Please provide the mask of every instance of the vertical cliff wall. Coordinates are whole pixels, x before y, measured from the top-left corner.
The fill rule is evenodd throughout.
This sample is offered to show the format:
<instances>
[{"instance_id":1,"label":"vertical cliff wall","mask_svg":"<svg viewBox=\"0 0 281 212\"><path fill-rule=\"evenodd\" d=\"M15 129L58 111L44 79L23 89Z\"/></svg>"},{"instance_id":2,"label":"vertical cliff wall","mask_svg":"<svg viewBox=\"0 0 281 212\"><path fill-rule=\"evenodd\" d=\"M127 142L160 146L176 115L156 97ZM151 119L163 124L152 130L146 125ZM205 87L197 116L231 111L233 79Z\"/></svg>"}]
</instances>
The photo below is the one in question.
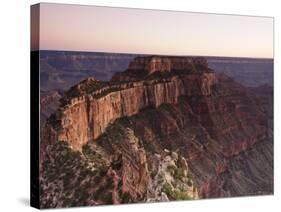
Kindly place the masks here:
<instances>
[{"instance_id":1,"label":"vertical cliff wall","mask_svg":"<svg viewBox=\"0 0 281 212\"><path fill-rule=\"evenodd\" d=\"M109 124L114 122L117 119L126 116L131 116L138 113L141 110L147 107L151 107L158 108L162 103L177 104L179 97L185 95L189 96L196 95L211 95L211 89L216 80L213 73L205 73L205 74L184 76L183 78L175 77L158 82L157 80L149 81L143 81L133 84L133 86L125 86L123 83L119 85L119 90L108 93L95 98L95 93L71 99L70 103L64 106L57 115L57 121L60 123L57 131L57 140L63 141L67 141L73 148L78 149L84 144L99 137L106 129ZM124 89L124 87L129 87Z\"/></svg>"}]
</instances>

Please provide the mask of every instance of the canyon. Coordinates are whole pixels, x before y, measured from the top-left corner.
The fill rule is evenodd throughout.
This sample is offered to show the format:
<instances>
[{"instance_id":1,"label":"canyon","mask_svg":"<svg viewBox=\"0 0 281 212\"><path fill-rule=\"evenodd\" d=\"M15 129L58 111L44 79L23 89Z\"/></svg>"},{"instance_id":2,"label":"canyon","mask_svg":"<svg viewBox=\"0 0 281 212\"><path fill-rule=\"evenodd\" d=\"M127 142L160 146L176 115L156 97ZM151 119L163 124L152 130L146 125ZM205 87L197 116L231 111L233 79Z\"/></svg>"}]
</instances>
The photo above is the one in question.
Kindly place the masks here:
<instances>
[{"instance_id":1,"label":"canyon","mask_svg":"<svg viewBox=\"0 0 281 212\"><path fill-rule=\"evenodd\" d=\"M60 105L45 122L41 134L40 152L41 168L42 207L54 207L163 201L269 194L273 194L273 127L272 90L268 87L254 88L250 89L226 75L212 70L206 58L200 57L158 56L141 56L134 57L123 72L114 72L110 81L101 81L90 76L68 89L60 99Z\"/></svg>"}]
</instances>

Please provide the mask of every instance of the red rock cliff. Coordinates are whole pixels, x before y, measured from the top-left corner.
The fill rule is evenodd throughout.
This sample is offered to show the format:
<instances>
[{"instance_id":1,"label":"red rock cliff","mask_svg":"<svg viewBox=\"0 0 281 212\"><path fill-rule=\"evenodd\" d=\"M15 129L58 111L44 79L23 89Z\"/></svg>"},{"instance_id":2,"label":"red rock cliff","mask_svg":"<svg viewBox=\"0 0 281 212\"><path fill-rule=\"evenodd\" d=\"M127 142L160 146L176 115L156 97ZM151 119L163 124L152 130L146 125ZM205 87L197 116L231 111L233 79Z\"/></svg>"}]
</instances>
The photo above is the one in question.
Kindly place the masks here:
<instances>
[{"instance_id":1,"label":"red rock cliff","mask_svg":"<svg viewBox=\"0 0 281 212\"><path fill-rule=\"evenodd\" d=\"M207 60L203 58L199 57L179 57L175 56L171 57L165 56L151 56L147 57L136 57L129 65L128 69L123 72L117 73L113 76L112 80L124 81L139 80L144 78L156 72L160 72L185 73L194 73L205 72L209 71Z\"/></svg>"},{"instance_id":2,"label":"red rock cliff","mask_svg":"<svg viewBox=\"0 0 281 212\"><path fill-rule=\"evenodd\" d=\"M180 76L174 75L163 78L155 78L151 80L141 80L133 82L129 82L110 84L101 86L98 82L92 79L85 80L72 88L72 93L76 93L75 97L68 98L64 106L62 106L56 116L57 129L56 130L56 140L68 142L73 149L80 149L86 143L97 138L105 131L109 124L114 122L117 119L126 116L131 116L138 113L141 110L147 107L157 107L164 103L177 104L178 100L180 96L206 96L210 95L212 91L212 87L216 81L214 73L210 72L194 73L184 74ZM129 67L130 71L132 67L136 70L140 64L145 65L145 70L149 73L153 73L157 71L168 70L187 70L187 64L191 65L191 62L204 64L204 61L199 60L194 62L192 58L182 58L176 57L171 59L167 57L162 58L159 57L150 59L139 58L133 61ZM101 88L97 89L89 90L91 86ZM55 141L48 141L45 143L52 143Z\"/></svg>"},{"instance_id":3,"label":"red rock cliff","mask_svg":"<svg viewBox=\"0 0 281 212\"><path fill-rule=\"evenodd\" d=\"M157 56L152 56L148 57L138 57L133 60L129 65L128 70L137 70L144 71L148 73L152 73L158 71L163 71L182 70L188 70L192 68L192 66L200 65L206 68L207 69L208 67L207 60L203 58L197 57L177 57Z\"/></svg>"}]
</instances>

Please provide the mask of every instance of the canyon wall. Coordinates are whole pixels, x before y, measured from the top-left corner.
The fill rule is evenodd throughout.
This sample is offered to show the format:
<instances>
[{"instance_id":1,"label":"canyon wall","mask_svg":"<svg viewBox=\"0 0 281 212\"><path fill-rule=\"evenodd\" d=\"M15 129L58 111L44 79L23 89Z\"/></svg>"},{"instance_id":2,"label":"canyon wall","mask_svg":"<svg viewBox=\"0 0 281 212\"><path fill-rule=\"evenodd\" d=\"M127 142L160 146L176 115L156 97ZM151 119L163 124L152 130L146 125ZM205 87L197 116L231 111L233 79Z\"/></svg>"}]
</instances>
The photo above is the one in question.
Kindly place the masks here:
<instances>
[{"instance_id":1,"label":"canyon wall","mask_svg":"<svg viewBox=\"0 0 281 212\"><path fill-rule=\"evenodd\" d=\"M162 71L183 70L189 70L193 68L193 66L200 65L206 67L204 68L208 68L208 64L206 59L205 58L195 57L178 57L154 56L146 57L148 56L144 57L136 57L129 65L128 70L134 70L143 71L149 73L153 73L157 71Z\"/></svg>"},{"instance_id":2,"label":"canyon wall","mask_svg":"<svg viewBox=\"0 0 281 212\"><path fill-rule=\"evenodd\" d=\"M59 126L57 132L56 140L68 142L72 148L79 149L86 143L99 137L106 129L109 124L114 122L117 119L126 116L131 116L148 107L158 108L162 103L177 104L179 97L183 95L187 96L200 95L206 96L211 94L211 89L216 81L214 73L205 73L200 75L194 74L186 75L180 78L176 76L169 79L146 81L141 81L129 84L125 83L114 87L116 91L106 92L108 90L112 89L112 87L108 87L102 91L98 90L90 94L73 98L70 102L60 109L56 117ZM97 94L101 94L102 95L96 98ZM52 143L51 141L46 143ZM103 95L102 93L107 93Z\"/></svg>"},{"instance_id":3,"label":"canyon wall","mask_svg":"<svg viewBox=\"0 0 281 212\"><path fill-rule=\"evenodd\" d=\"M130 63L127 70L122 72L118 72L113 75L112 80L115 81L134 81L147 78L152 75L156 72L163 74L163 73L167 75L167 73L171 75L180 74L188 74L195 73L200 74L198 73L214 72L208 67L208 63L206 59L201 57L184 57L172 56L174 57L168 56L147 56L145 57L137 57L133 60Z\"/></svg>"}]
</instances>

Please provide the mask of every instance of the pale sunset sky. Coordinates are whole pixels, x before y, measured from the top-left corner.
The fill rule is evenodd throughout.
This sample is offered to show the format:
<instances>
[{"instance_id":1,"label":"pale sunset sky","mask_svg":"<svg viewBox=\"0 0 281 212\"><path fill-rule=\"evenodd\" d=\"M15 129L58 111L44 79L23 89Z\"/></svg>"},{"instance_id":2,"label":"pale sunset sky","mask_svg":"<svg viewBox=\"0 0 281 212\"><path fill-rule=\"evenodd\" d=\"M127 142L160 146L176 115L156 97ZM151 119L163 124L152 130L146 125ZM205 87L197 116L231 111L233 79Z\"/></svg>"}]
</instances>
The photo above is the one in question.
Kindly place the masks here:
<instances>
[{"instance_id":1,"label":"pale sunset sky","mask_svg":"<svg viewBox=\"0 0 281 212\"><path fill-rule=\"evenodd\" d=\"M104 52L127 53L157 54L180 55L225 56L273 58L273 18L230 15L224 15L197 13L151 10L88 6L57 4L40 3L40 50L64 50L81 51Z\"/></svg>"}]
</instances>

